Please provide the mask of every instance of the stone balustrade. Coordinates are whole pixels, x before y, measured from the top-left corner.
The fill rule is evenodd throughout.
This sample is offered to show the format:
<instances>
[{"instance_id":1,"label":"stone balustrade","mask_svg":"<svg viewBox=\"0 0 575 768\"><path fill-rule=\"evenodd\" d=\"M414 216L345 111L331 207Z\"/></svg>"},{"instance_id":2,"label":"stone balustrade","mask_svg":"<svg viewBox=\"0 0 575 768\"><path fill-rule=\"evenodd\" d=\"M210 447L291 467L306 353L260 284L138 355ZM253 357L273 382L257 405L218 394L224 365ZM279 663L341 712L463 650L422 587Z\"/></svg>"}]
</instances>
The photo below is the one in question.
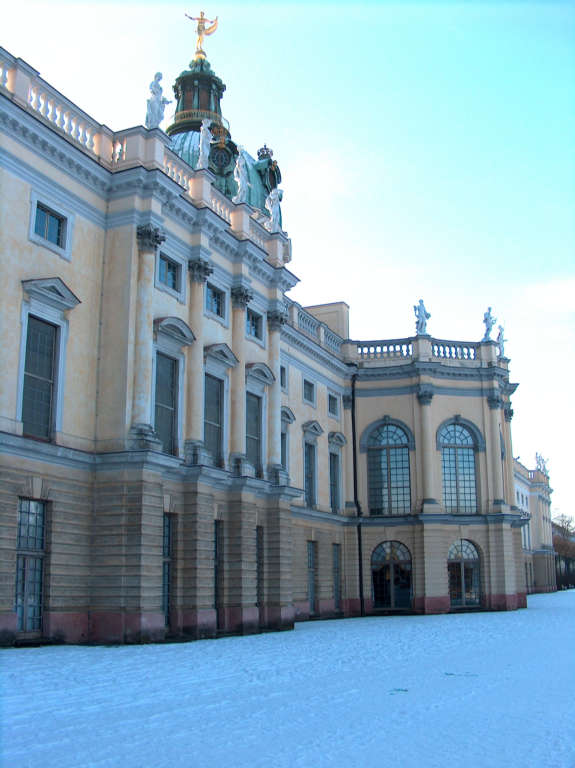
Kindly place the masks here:
<instances>
[{"instance_id":1,"label":"stone balustrade","mask_svg":"<svg viewBox=\"0 0 575 768\"><path fill-rule=\"evenodd\" d=\"M412 339L403 339L382 341L360 342L357 343L357 356L359 360L368 360L412 357Z\"/></svg>"},{"instance_id":2,"label":"stone balustrade","mask_svg":"<svg viewBox=\"0 0 575 768\"><path fill-rule=\"evenodd\" d=\"M263 226L253 219L250 219L249 226L249 239L265 251L265 245L267 241L268 237L267 230Z\"/></svg>"},{"instance_id":3,"label":"stone balustrade","mask_svg":"<svg viewBox=\"0 0 575 768\"><path fill-rule=\"evenodd\" d=\"M432 353L433 357L446 359L469 360L474 360L478 358L479 343L467 343L447 341L434 340L432 342Z\"/></svg>"},{"instance_id":4,"label":"stone balustrade","mask_svg":"<svg viewBox=\"0 0 575 768\"><path fill-rule=\"evenodd\" d=\"M173 152L167 147L165 147L164 156L164 172L184 189L189 195L191 190L190 185L191 179L194 178L194 171L188 164L182 161L180 157Z\"/></svg>"},{"instance_id":5,"label":"stone balustrade","mask_svg":"<svg viewBox=\"0 0 575 768\"><path fill-rule=\"evenodd\" d=\"M222 218L229 224L231 224L231 214L235 207L231 200L224 195L212 185L211 196L212 210Z\"/></svg>"}]
</instances>

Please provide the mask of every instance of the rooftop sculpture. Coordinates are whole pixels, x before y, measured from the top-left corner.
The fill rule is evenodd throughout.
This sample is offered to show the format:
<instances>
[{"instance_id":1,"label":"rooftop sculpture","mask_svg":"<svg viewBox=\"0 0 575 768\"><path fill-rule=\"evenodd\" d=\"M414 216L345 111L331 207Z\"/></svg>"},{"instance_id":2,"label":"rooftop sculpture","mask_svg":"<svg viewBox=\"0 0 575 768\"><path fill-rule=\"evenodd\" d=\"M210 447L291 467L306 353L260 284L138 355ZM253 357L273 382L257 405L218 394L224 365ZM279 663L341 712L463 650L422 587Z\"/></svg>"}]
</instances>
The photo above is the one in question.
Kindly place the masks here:
<instances>
[{"instance_id":1,"label":"rooftop sculpture","mask_svg":"<svg viewBox=\"0 0 575 768\"><path fill-rule=\"evenodd\" d=\"M414 313L416 317L416 335L427 335L427 321L431 316L431 314L427 312L423 300L419 300L419 304L416 306L414 306Z\"/></svg>"},{"instance_id":2,"label":"rooftop sculpture","mask_svg":"<svg viewBox=\"0 0 575 768\"><path fill-rule=\"evenodd\" d=\"M160 81L163 77L161 72L157 72L149 88L152 97L147 101L146 128L151 129L158 127L164 118L164 114L165 106L172 102L163 97L163 90L160 85Z\"/></svg>"},{"instance_id":3,"label":"rooftop sculpture","mask_svg":"<svg viewBox=\"0 0 575 768\"><path fill-rule=\"evenodd\" d=\"M218 25L218 17L216 16L215 20L211 21L205 17L202 10L199 17L191 17L187 14L184 15L191 20L198 22L196 30L197 37L196 52L195 58L206 58L203 49L204 36L213 34L216 30ZM212 25L206 28L206 23Z\"/></svg>"},{"instance_id":4,"label":"rooftop sculpture","mask_svg":"<svg viewBox=\"0 0 575 768\"><path fill-rule=\"evenodd\" d=\"M483 321L486 327L482 342L489 341L491 340L491 333L492 329L497 322L497 318L494 318L491 314L491 307L488 307L488 311L484 313L484 317Z\"/></svg>"}]
</instances>

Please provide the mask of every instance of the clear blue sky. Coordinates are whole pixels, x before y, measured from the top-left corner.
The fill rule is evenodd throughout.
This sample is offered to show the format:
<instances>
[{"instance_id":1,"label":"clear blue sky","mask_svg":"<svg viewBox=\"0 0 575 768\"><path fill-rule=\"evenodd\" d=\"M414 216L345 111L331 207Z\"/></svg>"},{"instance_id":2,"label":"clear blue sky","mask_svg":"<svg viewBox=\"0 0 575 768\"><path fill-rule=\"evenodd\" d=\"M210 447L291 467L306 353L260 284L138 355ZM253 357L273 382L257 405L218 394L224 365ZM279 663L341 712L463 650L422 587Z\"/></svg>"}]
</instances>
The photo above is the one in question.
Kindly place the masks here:
<instances>
[{"instance_id":1,"label":"clear blue sky","mask_svg":"<svg viewBox=\"0 0 575 768\"><path fill-rule=\"evenodd\" d=\"M228 86L221 106L237 142L253 155L264 142L273 148L283 174L283 222L293 241L293 271L303 282L289 295L303 304L345 300L351 307L351 336L365 340L404 337L414 333L413 305L422 297L431 314L430 333L441 339L478 340L483 332L482 317L488 305L505 325L513 380L521 383L514 399L514 454L531 469L536 450L549 459L554 508L575 514L567 485L574 466L571 433L575 425L575 406L570 387L575 371L575 2L525 1L264 3L94 2L23 2L4 9L0 44L38 69L44 78L98 120L117 130L144 122L149 83L158 69L164 73L164 93L169 99L174 78L187 67L195 48L194 26L183 14L219 16L219 30L204 42L211 65Z\"/></svg>"}]
</instances>

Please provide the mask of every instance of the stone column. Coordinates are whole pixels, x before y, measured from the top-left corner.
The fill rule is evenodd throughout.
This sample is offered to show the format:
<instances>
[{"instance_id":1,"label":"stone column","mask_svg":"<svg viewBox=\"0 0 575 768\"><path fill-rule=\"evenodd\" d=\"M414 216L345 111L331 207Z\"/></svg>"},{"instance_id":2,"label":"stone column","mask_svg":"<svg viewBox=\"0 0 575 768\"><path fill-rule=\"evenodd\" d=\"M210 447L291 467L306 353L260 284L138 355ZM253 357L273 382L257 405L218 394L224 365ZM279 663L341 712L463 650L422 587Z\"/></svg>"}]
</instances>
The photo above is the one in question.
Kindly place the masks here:
<instances>
[{"instance_id":1,"label":"stone column","mask_svg":"<svg viewBox=\"0 0 575 768\"><path fill-rule=\"evenodd\" d=\"M287 320L287 313L279 311L268 312L269 348L268 362L275 379L268 390L268 461L267 472L268 480L277 485L285 485L289 483L289 478L281 465L281 392L280 369L280 347L281 327Z\"/></svg>"},{"instance_id":2,"label":"stone column","mask_svg":"<svg viewBox=\"0 0 575 768\"><path fill-rule=\"evenodd\" d=\"M202 259L198 259L189 262L190 287L189 308L189 325L195 336L195 342L188 347L188 359L186 401L185 455L187 464L211 464L213 460L209 453L204 449L203 439L204 417L204 319L203 315L204 305L204 285L208 277L214 271L208 262Z\"/></svg>"},{"instance_id":3,"label":"stone column","mask_svg":"<svg viewBox=\"0 0 575 768\"><path fill-rule=\"evenodd\" d=\"M512 507L516 507L514 467L511 431L511 420L513 416L513 410L510 403L504 404L504 437L506 452L506 458L505 463L507 487L507 503Z\"/></svg>"},{"instance_id":4,"label":"stone column","mask_svg":"<svg viewBox=\"0 0 575 768\"><path fill-rule=\"evenodd\" d=\"M244 286L231 289L232 307L232 349L239 363L231 370L231 423L230 446L230 464L233 472L240 475L253 474L253 469L247 466L246 455L246 397L245 364L246 309L254 294Z\"/></svg>"},{"instance_id":5,"label":"stone column","mask_svg":"<svg viewBox=\"0 0 575 768\"><path fill-rule=\"evenodd\" d=\"M500 411L503 405L503 398L499 395L489 395L487 398L490 411L491 451L492 470L493 480L493 505L500 505L505 503L503 489L502 461L501 456L500 419Z\"/></svg>"},{"instance_id":6,"label":"stone column","mask_svg":"<svg viewBox=\"0 0 575 768\"><path fill-rule=\"evenodd\" d=\"M349 513L355 514L354 485L353 448L352 409L353 398L351 394L346 394L342 397L344 412L344 434L348 443L343 450L345 465L345 495L346 497L345 506Z\"/></svg>"},{"instance_id":7,"label":"stone column","mask_svg":"<svg viewBox=\"0 0 575 768\"><path fill-rule=\"evenodd\" d=\"M431 404L434 394L433 390L429 388L422 388L417 397L420 406L422 439L421 451L423 482L423 512L437 512L437 500L435 496L434 469L434 459L436 448L433 438L431 420ZM427 509L428 505L433 505L431 509Z\"/></svg>"},{"instance_id":8,"label":"stone column","mask_svg":"<svg viewBox=\"0 0 575 768\"><path fill-rule=\"evenodd\" d=\"M166 239L159 229L148 225L137 227L137 235L139 250L135 339L132 413L132 426L130 432L133 439L133 448L161 450L161 442L154 433L150 423L153 361L152 356L153 324L153 289L156 251L159 244Z\"/></svg>"}]
</instances>

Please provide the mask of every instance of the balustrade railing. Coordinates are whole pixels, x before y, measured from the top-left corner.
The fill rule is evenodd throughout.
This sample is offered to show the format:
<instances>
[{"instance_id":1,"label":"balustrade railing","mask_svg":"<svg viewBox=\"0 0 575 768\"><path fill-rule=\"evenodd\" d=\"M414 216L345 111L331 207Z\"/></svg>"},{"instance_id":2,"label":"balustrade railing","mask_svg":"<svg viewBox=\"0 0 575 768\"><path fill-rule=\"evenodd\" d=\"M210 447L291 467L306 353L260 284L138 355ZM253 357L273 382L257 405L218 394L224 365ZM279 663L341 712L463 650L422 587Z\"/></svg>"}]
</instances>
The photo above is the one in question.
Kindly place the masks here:
<instances>
[{"instance_id":1,"label":"balustrade railing","mask_svg":"<svg viewBox=\"0 0 575 768\"><path fill-rule=\"evenodd\" d=\"M476 360L478 356L479 343L461 343L446 341L433 340L432 345L432 356L445 359L470 360Z\"/></svg>"},{"instance_id":2,"label":"balustrade railing","mask_svg":"<svg viewBox=\"0 0 575 768\"><path fill-rule=\"evenodd\" d=\"M250 219L249 226L249 239L261 248L265 250L265 245L267 239L263 231L263 227L257 223L254 219Z\"/></svg>"},{"instance_id":3,"label":"balustrade railing","mask_svg":"<svg viewBox=\"0 0 575 768\"><path fill-rule=\"evenodd\" d=\"M400 339L396 340L377 341L367 342L360 342L357 348L358 356L360 360L379 359L404 358L412 356L412 344L410 339Z\"/></svg>"},{"instance_id":4,"label":"balustrade railing","mask_svg":"<svg viewBox=\"0 0 575 768\"><path fill-rule=\"evenodd\" d=\"M229 199L212 186L211 197L213 211L223 218L227 223L231 223L232 204Z\"/></svg>"},{"instance_id":5,"label":"balustrade railing","mask_svg":"<svg viewBox=\"0 0 575 768\"><path fill-rule=\"evenodd\" d=\"M8 71L12 68L13 64L13 60L11 57L7 56L0 55L0 86L7 87Z\"/></svg>"},{"instance_id":6,"label":"balustrade railing","mask_svg":"<svg viewBox=\"0 0 575 768\"><path fill-rule=\"evenodd\" d=\"M50 122L55 125L89 151L94 152L95 138L100 132L100 125L93 120L64 97L39 78L32 78L30 83L29 98L28 102L30 107Z\"/></svg>"},{"instance_id":7,"label":"balustrade railing","mask_svg":"<svg viewBox=\"0 0 575 768\"><path fill-rule=\"evenodd\" d=\"M164 172L171 178L184 188L186 192L190 193L190 182L194 175L192 169L186 164L182 162L178 155L177 155L166 147L164 154Z\"/></svg>"},{"instance_id":8,"label":"balustrade railing","mask_svg":"<svg viewBox=\"0 0 575 768\"><path fill-rule=\"evenodd\" d=\"M341 350L341 346L342 340L337 335L327 328L324 328L324 342L326 347L331 350L340 355Z\"/></svg>"},{"instance_id":9,"label":"balustrade railing","mask_svg":"<svg viewBox=\"0 0 575 768\"><path fill-rule=\"evenodd\" d=\"M319 322L310 315L304 311L300 309L298 312L298 326L311 335L317 337L317 331L319 326Z\"/></svg>"}]
</instances>

